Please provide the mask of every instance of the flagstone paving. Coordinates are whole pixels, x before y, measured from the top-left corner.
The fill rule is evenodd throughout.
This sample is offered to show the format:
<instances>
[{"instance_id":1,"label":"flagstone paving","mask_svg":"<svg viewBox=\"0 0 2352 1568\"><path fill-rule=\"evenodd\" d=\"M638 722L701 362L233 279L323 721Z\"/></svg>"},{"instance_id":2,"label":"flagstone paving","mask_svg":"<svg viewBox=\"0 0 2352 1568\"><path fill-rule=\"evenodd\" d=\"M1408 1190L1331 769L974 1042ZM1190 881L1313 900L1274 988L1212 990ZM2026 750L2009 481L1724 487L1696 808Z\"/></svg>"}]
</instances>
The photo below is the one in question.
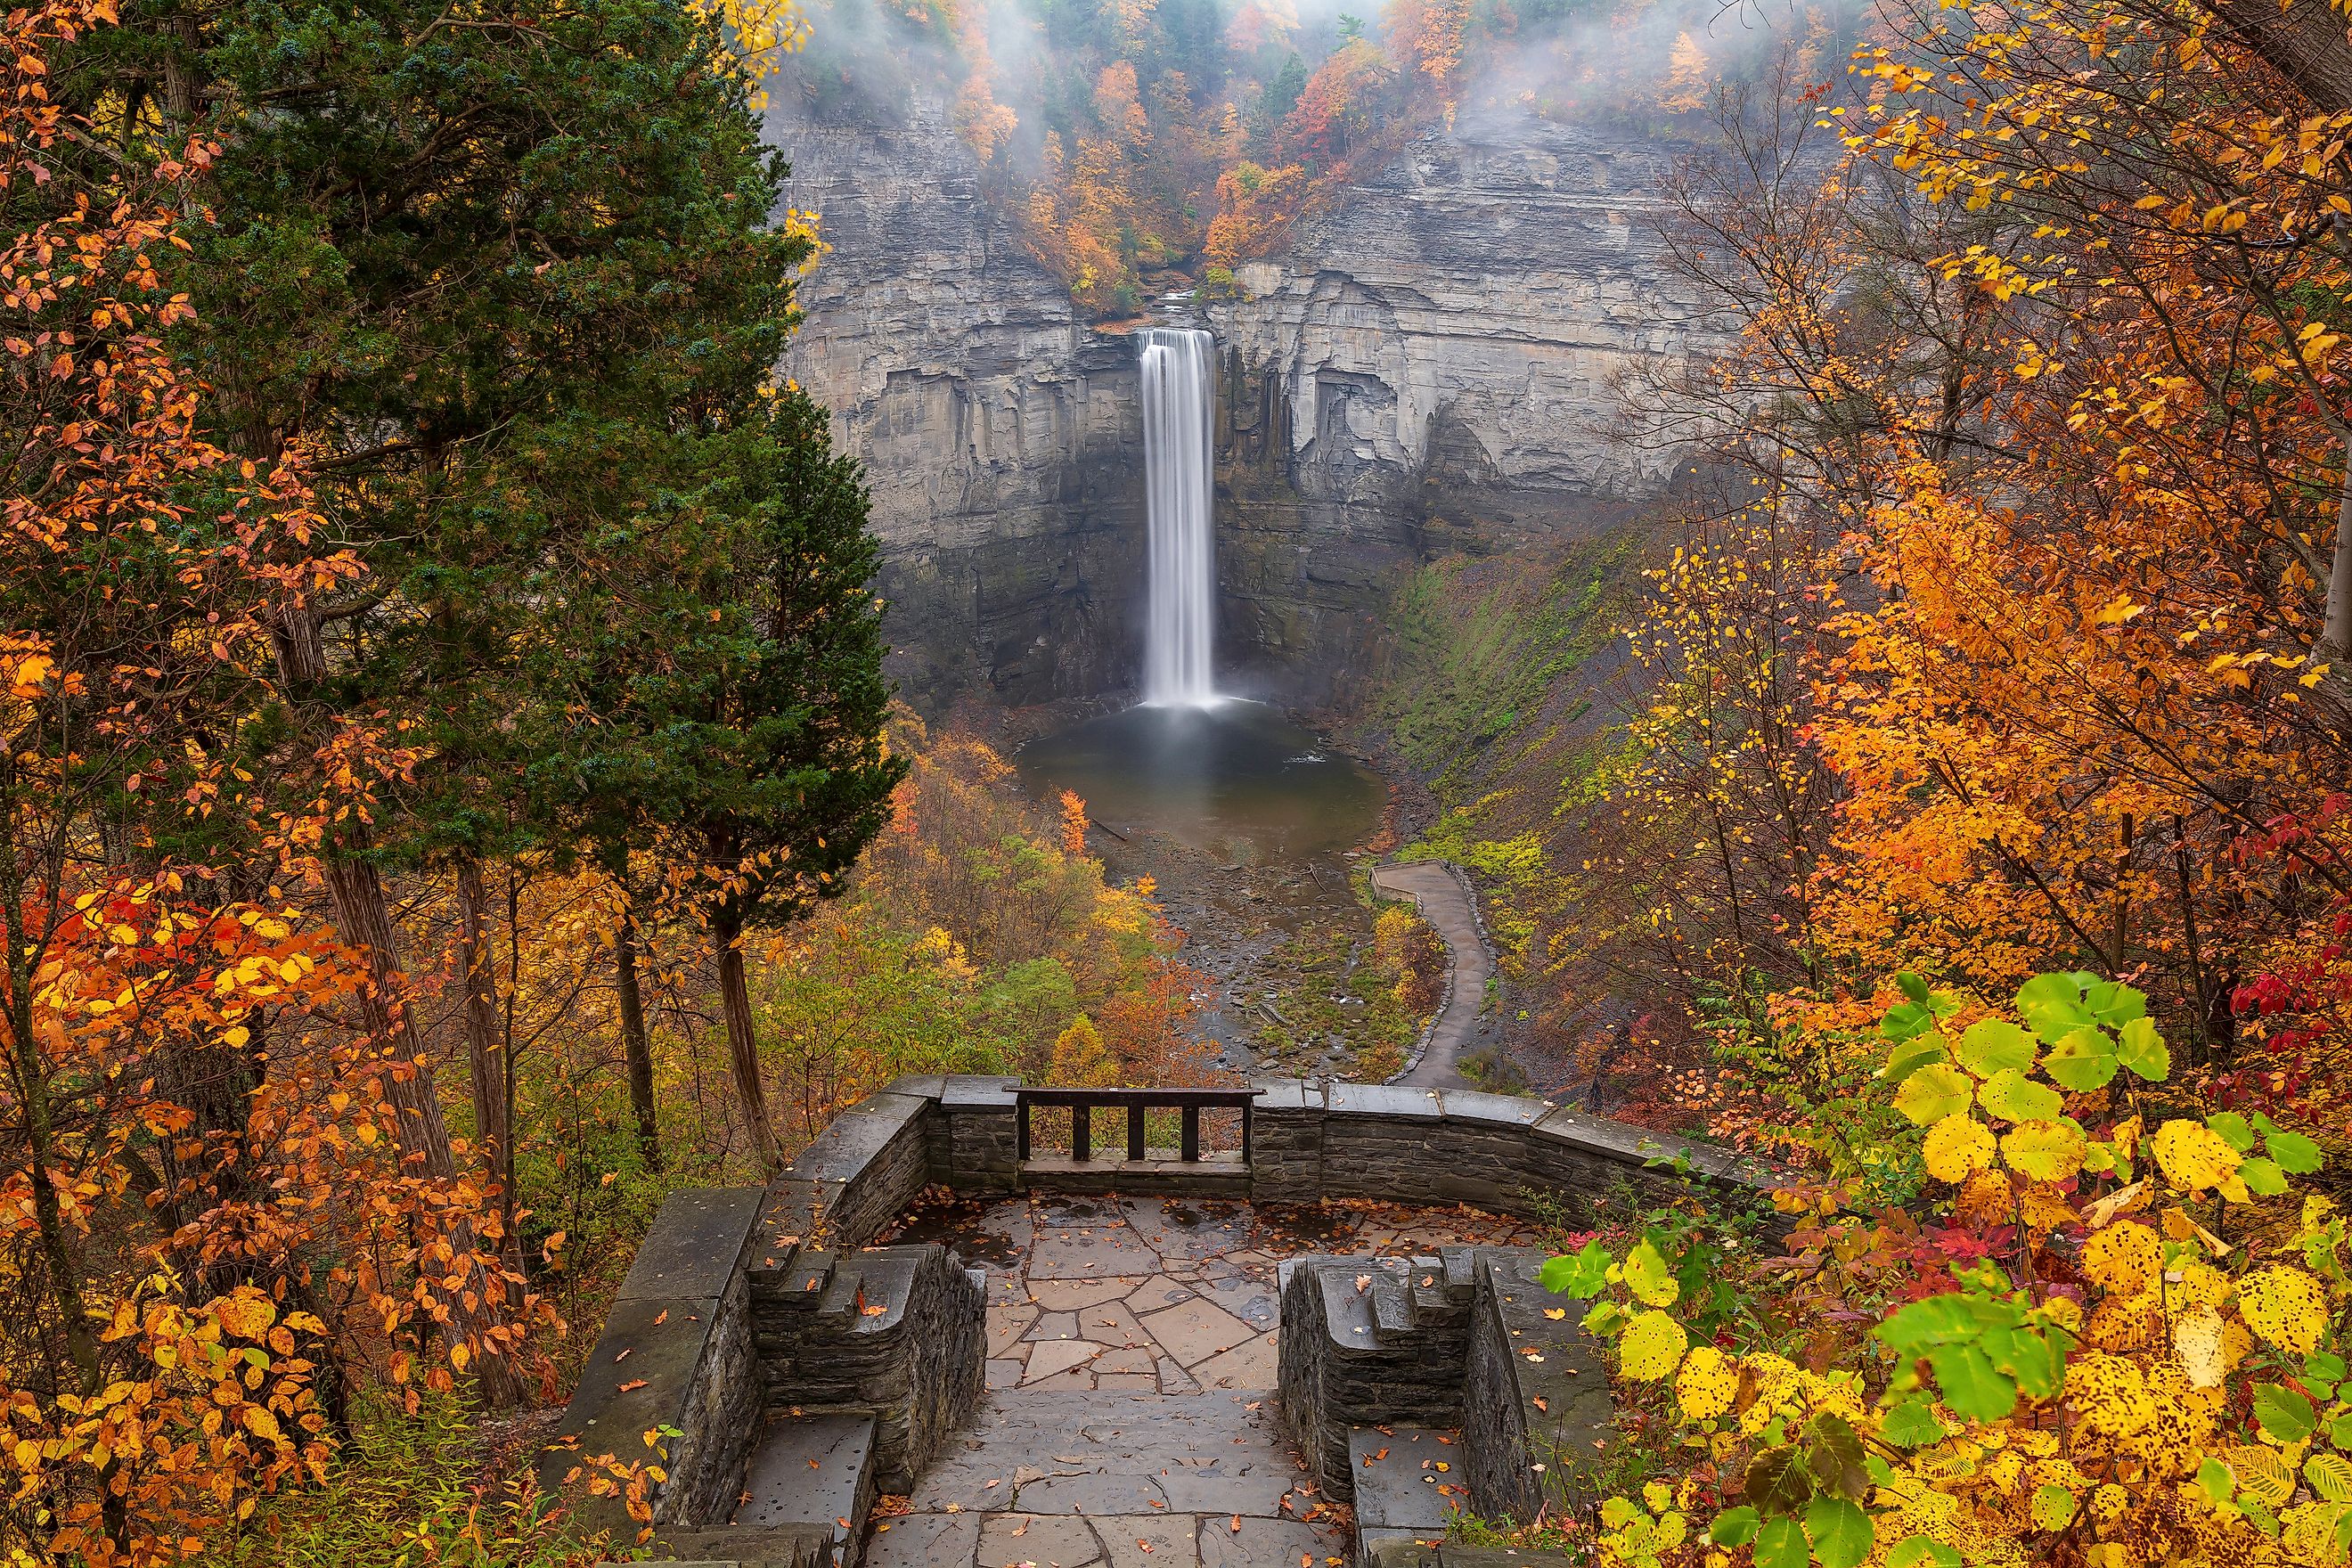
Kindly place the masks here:
<instances>
[{"instance_id":1,"label":"flagstone paving","mask_svg":"<svg viewBox=\"0 0 2352 1568\"><path fill-rule=\"evenodd\" d=\"M1282 1258L1306 1252L1424 1254L1462 1242L1527 1246L1531 1234L1489 1215L1368 1205L1267 1205L1195 1200L1075 1195L939 1198L909 1213L887 1241L942 1242L987 1272L987 1396L975 1420L906 1499L886 1499L866 1552L868 1568L1322 1568L1346 1560L1348 1515L1321 1499L1303 1466L1277 1434L1271 1407L1278 1333L1276 1270Z\"/></svg>"}]
</instances>

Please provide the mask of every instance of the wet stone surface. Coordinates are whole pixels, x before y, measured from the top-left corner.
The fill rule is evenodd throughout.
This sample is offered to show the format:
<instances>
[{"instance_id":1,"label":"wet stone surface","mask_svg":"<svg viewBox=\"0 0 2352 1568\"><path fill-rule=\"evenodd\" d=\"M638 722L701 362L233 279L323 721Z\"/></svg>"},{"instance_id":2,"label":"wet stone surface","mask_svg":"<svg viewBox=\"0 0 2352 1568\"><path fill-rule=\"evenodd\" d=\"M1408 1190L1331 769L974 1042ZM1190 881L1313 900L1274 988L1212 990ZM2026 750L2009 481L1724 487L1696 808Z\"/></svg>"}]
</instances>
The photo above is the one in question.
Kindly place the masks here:
<instances>
[{"instance_id":1,"label":"wet stone surface","mask_svg":"<svg viewBox=\"0 0 2352 1568\"><path fill-rule=\"evenodd\" d=\"M1317 1568L1348 1557L1348 1514L1328 1504L1273 1422L1277 1338L1276 1267L1305 1251L1425 1255L1458 1243L1525 1244L1532 1237L1511 1222L1475 1213L1340 1203L1297 1206L1113 1196L941 1197L909 1213L886 1241L943 1243L987 1270L987 1390L981 1412L905 1499L887 1499L866 1548L870 1568L1285 1568L1305 1557Z\"/></svg>"}]
</instances>

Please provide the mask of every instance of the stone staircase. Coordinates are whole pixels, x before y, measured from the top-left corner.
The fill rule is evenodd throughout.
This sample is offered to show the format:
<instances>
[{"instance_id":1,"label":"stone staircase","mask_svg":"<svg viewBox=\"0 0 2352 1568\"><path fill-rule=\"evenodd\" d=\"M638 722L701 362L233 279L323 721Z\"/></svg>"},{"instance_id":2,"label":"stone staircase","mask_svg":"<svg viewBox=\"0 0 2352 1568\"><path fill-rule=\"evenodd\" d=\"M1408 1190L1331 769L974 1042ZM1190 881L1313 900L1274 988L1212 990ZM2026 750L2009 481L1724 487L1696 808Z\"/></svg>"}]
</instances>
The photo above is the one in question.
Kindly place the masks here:
<instances>
[{"instance_id":1,"label":"stone staircase","mask_svg":"<svg viewBox=\"0 0 2352 1568\"><path fill-rule=\"evenodd\" d=\"M1576 1319L1534 1279L1543 1255L1528 1249L1463 1247L1406 1258L1310 1255L1281 1266L1280 1420L1327 1495L1355 1506L1357 1563L1412 1562L1445 1535L1454 1512L1531 1516L1548 1468L1562 1478L1591 1461L1612 1417L1606 1365Z\"/></svg>"},{"instance_id":2,"label":"stone staircase","mask_svg":"<svg viewBox=\"0 0 2352 1568\"><path fill-rule=\"evenodd\" d=\"M1283 1425L1328 1494L1343 1501L1354 1499L1359 1468L1351 1447L1357 1431L1386 1427L1454 1427L1460 1426L1465 1363L1480 1249L1461 1247L1433 1257L1393 1258L1308 1255L1286 1261L1280 1267Z\"/></svg>"},{"instance_id":3,"label":"stone staircase","mask_svg":"<svg viewBox=\"0 0 2352 1568\"><path fill-rule=\"evenodd\" d=\"M1356 1559L1360 1564L1374 1562L1384 1549L1431 1544L1444 1537L1455 1513L1468 1506L1468 1478L1460 1431L1412 1426L1354 1428L1349 1436L1350 1468L1355 1489Z\"/></svg>"},{"instance_id":4,"label":"stone staircase","mask_svg":"<svg viewBox=\"0 0 2352 1568\"><path fill-rule=\"evenodd\" d=\"M676 1559L741 1563L744 1568L856 1568L875 1500L883 1489L903 1492L978 1399L984 1278L935 1246L892 1247L842 1254L793 1244L746 1264L751 1333L763 1382L762 1420L725 1524L659 1530L657 1544Z\"/></svg>"}]
</instances>

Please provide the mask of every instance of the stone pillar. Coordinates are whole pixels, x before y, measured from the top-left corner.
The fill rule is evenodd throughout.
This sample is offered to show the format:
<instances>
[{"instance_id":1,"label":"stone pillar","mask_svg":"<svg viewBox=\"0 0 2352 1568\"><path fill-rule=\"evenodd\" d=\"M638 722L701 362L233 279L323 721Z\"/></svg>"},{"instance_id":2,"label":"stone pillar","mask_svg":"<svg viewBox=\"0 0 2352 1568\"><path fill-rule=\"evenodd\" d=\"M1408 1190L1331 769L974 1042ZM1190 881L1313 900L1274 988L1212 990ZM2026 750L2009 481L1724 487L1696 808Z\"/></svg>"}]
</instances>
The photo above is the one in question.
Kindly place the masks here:
<instances>
[{"instance_id":1,"label":"stone pillar","mask_svg":"<svg viewBox=\"0 0 2352 1568\"><path fill-rule=\"evenodd\" d=\"M946 1079L939 1102L939 1113L945 1124L943 1180L957 1187L1011 1190L1018 1186L1017 1107L1013 1092L1021 1081L1015 1078L963 1075Z\"/></svg>"},{"instance_id":2,"label":"stone pillar","mask_svg":"<svg viewBox=\"0 0 2352 1568\"><path fill-rule=\"evenodd\" d=\"M1312 1202L1323 1195L1325 1094L1320 1085L1293 1079L1253 1079L1261 1093L1252 1109L1251 1195L1254 1201Z\"/></svg>"}]
</instances>

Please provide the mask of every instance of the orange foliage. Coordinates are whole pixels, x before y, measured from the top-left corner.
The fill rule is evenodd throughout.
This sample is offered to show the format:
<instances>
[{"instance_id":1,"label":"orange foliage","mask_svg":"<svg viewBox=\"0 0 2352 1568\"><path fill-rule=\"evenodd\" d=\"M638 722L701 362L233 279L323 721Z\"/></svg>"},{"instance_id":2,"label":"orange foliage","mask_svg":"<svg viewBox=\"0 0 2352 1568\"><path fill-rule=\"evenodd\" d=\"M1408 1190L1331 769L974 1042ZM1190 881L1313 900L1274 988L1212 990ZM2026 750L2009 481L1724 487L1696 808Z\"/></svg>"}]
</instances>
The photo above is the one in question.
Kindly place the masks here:
<instances>
[{"instance_id":1,"label":"orange foliage","mask_svg":"<svg viewBox=\"0 0 2352 1568\"><path fill-rule=\"evenodd\" d=\"M1315 71L1280 131L1279 146L1291 155L1323 165L1342 163L1373 128L1376 93L1391 78L1391 68L1379 49L1360 37L1345 42Z\"/></svg>"},{"instance_id":2,"label":"orange foliage","mask_svg":"<svg viewBox=\"0 0 2352 1568\"><path fill-rule=\"evenodd\" d=\"M89 156L90 132L47 99L48 53L115 19L109 0L53 0L6 17L0 177L23 219L0 258L12 426L26 482L9 495L0 542L0 708L10 740L0 777L10 852L0 889L0 1124L11 1129L0 1166L0 1468L36 1551L106 1568L201 1554L267 1490L322 1470L326 1392L362 1369L440 1388L518 1357L527 1331L554 1319L507 1259L499 1206L476 1184L420 1166L406 1110L427 1068L350 1025L368 994L366 973L331 932L281 904L275 882L310 877L329 816L403 753L361 727L331 735L320 755L237 756L271 697L272 633L312 595L348 588L362 571L348 553L322 550L298 458L265 472L198 437L199 389L164 346L190 310L162 280L156 259L179 245L186 181L216 154L199 140L144 173ZM194 840L201 867L161 841ZM286 776L320 781L309 799Z\"/></svg>"},{"instance_id":3,"label":"orange foliage","mask_svg":"<svg viewBox=\"0 0 2352 1568\"><path fill-rule=\"evenodd\" d=\"M1136 72L1131 62L1122 59L1105 67L1096 79L1094 100L1097 115L1118 146L1128 153L1144 149L1150 138L1150 126L1141 102Z\"/></svg>"},{"instance_id":4,"label":"orange foliage","mask_svg":"<svg viewBox=\"0 0 2352 1568\"><path fill-rule=\"evenodd\" d=\"M1308 181L1304 167L1295 163L1270 171L1245 160L1222 174L1215 188L1220 210L1209 227L1205 249L1211 263L1230 268L1244 258L1263 253L1285 229L1297 211L1297 196Z\"/></svg>"}]
</instances>

